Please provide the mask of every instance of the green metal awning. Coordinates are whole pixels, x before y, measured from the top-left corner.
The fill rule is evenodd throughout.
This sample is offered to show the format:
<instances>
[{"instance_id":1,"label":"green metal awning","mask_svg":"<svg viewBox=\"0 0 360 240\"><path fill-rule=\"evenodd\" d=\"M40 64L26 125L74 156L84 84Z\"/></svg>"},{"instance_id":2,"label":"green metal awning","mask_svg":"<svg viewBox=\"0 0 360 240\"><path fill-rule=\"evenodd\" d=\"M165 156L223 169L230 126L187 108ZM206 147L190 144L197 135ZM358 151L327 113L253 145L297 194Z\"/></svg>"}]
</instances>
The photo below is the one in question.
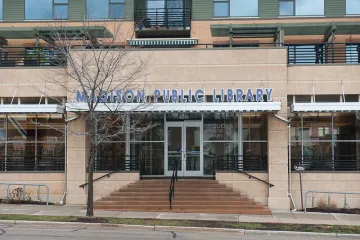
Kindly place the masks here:
<instances>
[{"instance_id":1,"label":"green metal awning","mask_svg":"<svg viewBox=\"0 0 360 240\"><path fill-rule=\"evenodd\" d=\"M113 34L105 27L101 26L71 26L67 27L53 27L55 28L47 27L0 27L0 38L5 39L34 39L38 38L46 40L53 40L51 36L53 36L55 32L58 37L63 37L65 36L72 39L76 37L86 36L88 39L105 38L112 38Z\"/></svg>"},{"instance_id":2,"label":"green metal awning","mask_svg":"<svg viewBox=\"0 0 360 240\"><path fill-rule=\"evenodd\" d=\"M285 36L313 35L322 35L326 36L329 32L334 31L339 35L360 34L360 22L316 22L308 23L310 22L302 23L280 23L258 24L218 24L210 26L212 35L214 37L220 37L229 36L231 30L234 35L244 35L248 34L248 37L263 37L267 36L270 37L282 28Z\"/></svg>"},{"instance_id":3,"label":"green metal awning","mask_svg":"<svg viewBox=\"0 0 360 240\"><path fill-rule=\"evenodd\" d=\"M128 44L134 46L165 46L184 45L193 45L197 44L198 40L199 39L189 38L184 38L168 39L164 38L160 39L161 38L156 39L155 38L151 39L134 39L128 40Z\"/></svg>"}]
</instances>

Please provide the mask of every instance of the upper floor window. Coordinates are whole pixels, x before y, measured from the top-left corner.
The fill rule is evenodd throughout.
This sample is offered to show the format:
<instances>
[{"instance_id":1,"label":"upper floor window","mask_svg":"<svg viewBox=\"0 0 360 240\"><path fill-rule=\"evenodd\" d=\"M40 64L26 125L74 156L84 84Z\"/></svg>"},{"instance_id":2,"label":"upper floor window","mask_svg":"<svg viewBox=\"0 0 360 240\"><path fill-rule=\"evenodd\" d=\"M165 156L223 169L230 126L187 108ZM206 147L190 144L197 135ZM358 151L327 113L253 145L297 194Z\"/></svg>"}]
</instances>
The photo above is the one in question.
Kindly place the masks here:
<instances>
[{"instance_id":1,"label":"upper floor window","mask_svg":"<svg viewBox=\"0 0 360 240\"><path fill-rule=\"evenodd\" d=\"M282 16L309 16L324 15L324 0L279 0L279 15Z\"/></svg>"},{"instance_id":2,"label":"upper floor window","mask_svg":"<svg viewBox=\"0 0 360 240\"><path fill-rule=\"evenodd\" d=\"M25 0L25 19L28 20L42 20L63 19L67 19L68 17L68 0Z\"/></svg>"},{"instance_id":3,"label":"upper floor window","mask_svg":"<svg viewBox=\"0 0 360 240\"><path fill-rule=\"evenodd\" d=\"M346 14L360 14L360 0L346 0Z\"/></svg>"},{"instance_id":4,"label":"upper floor window","mask_svg":"<svg viewBox=\"0 0 360 240\"><path fill-rule=\"evenodd\" d=\"M114 18L118 19L120 18L124 18L125 16L125 0L87 0L87 15L89 19L95 19Z\"/></svg>"},{"instance_id":5,"label":"upper floor window","mask_svg":"<svg viewBox=\"0 0 360 240\"><path fill-rule=\"evenodd\" d=\"M258 0L214 0L214 17L254 17L258 16Z\"/></svg>"},{"instance_id":6,"label":"upper floor window","mask_svg":"<svg viewBox=\"0 0 360 240\"><path fill-rule=\"evenodd\" d=\"M0 19L3 19L3 0L0 0Z\"/></svg>"}]
</instances>

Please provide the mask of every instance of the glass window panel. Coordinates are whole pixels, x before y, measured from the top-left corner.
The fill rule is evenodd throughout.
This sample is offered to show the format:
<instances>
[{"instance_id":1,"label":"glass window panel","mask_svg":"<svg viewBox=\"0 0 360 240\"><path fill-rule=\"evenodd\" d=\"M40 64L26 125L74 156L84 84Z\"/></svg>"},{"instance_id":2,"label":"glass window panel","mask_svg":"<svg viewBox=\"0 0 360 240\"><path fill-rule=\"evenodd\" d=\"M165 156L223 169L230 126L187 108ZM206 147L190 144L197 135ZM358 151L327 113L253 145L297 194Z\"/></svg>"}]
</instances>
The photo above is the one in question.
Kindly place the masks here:
<instances>
[{"instance_id":1,"label":"glass window panel","mask_svg":"<svg viewBox=\"0 0 360 240\"><path fill-rule=\"evenodd\" d=\"M0 115L0 141L6 141L6 115Z\"/></svg>"},{"instance_id":2,"label":"glass window panel","mask_svg":"<svg viewBox=\"0 0 360 240\"><path fill-rule=\"evenodd\" d=\"M8 140L15 141L35 141L36 123L36 115L32 115L21 114L17 115L8 115Z\"/></svg>"},{"instance_id":3,"label":"glass window panel","mask_svg":"<svg viewBox=\"0 0 360 240\"><path fill-rule=\"evenodd\" d=\"M21 97L20 102L21 100L21 104L45 104L45 98L35 97Z\"/></svg>"},{"instance_id":4,"label":"glass window panel","mask_svg":"<svg viewBox=\"0 0 360 240\"><path fill-rule=\"evenodd\" d=\"M230 0L230 16L235 17L240 16L238 17L254 16L258 16L258 0Z\"/></svg>"},{"instance_id":5,"label":"glass window panel","mask_svg":"<svg viewBox=\"0 0 360 240\"><path fill-rule=\"evenodd\" d=\"M359 171L360 169L360 160L359 156L360 150L360 142L335 142L334 151L335 151L334 162L334 166L335 170L340 171Z\"/></svg>"},{"instance_id":6,"label":"glass window panel","mask_svg":"<svg viewBox=\"0 0 360 240\"><path fill-rule=\"evenodd\" d=\"M108 18L109 14L109 4L108 0L87 0L87 14L88 18L93 19L99 19Z\"/></svg>"},{"instance_id":7,"label":"glass window panel","mask_svg":"<svg viewBox=\"0 0 360 240\"><path fill-rule=\"evenodd\" d=\"M28 20L49 20L53 18L52 0L25 0L25 19Z\"/></svg>"},{"instance_id":8,"label":"glass window panel","mask_svg":"<svg viewBox=\"0 0 360 240\"><path fill-rule=\"evenodd\" d=\"M164 143L162 142L144 142L140 143L131 143L131 156L133 156L137 159L141 159L142 161L142 165L144 173L144 175L163 175L164 173Z\"/></svg>"},{"instance_id":9,"label":"glass window panel","mask_svg":"<svg viewBox=\"0 0 360 240\"><path fill-rule=\"evenodd\" d=\"M0 19L3 19L3 0L0 0Z\"/></svg>"},{"instance_id":10,"label":"glass window panel","mask_svg":"<svg viewBox=\"0 0 360 240\"><path fill-rule=\"evenodd\" d=\"M306 171L307 170L329 171L333 170L332 151L332 143L330 142L304 142L304 150L303 148L304 155L302 161L302 166L304 166Z\"/></svg>"},{"instance_id":11,"label":"glass window panel","mask_svg":"<svg viewBox=\"0 0 360 240\"><path fill-rule=\"evenodd\" d=\"M125 3L125 0L110 0L110 3Z\"/></svg>"},{"instance_id":12,"label":"glass window panel","mask_svg":"<svg viewBox=\"0 0 360 240\"><path fill-rule=\"evenodd\" d=\"M38 114L38 141L65 141L65 125L63 117L61 114Z\"/></svg>"},{"instance_id":13,"label":"glass window panel","mask_svg":"<svg viewBox=\"0 0 360 240\"><path fill-rule=\"evenodd\" d=\"M301 161L302 151L302 143L300 142L292 142L291 145L291 169L294 169L294 166L300 166L302 165Z\"/></svg>"},{"instance_id":14,"label":"glass window panel","mask_svg":"<svg viewBox=\"0 0 360 240\"><path fill-rule=\"evenodd\" d=\"M322 114L304 114L303 121L303 140L311 140L315 141L322 140L331 141L332 139L332 118L331 113L328 114L326 113Z\"/></svg>"},{"instance_id":15,"label":"glass window panel","mask_svg":"<svg viewBox=\"0 0 360 240\"><path fill-rule=\"evenodd\" d=\"M267 160L267 143L265 142L244 142L243 145L243 169L246 171L267 171L268 167Z\"/></svg>"},{"instance_id":16,"label":"glass window panel","mask_svg":"<svg viewBox=\"0 0 360 240\"><path fill-rule=\"evenodd\" d=\"M234 159L234 156L238 156L238 143L236 142L205 142L203 146L204 150L204 174L207 175L212 175L213 173L213 161L220 157L221 160L216 164L220 164L221 168L225 169L229 168L230 170L231 166L226 166L229 164L233 164L233 161L226 161L226 159L230 159L230 160Z\"/></svg>"},{"instance_id":17,"label":"glass window panel","mask_svg":"<svg viewBox=\"0 0 360 240\"><path fill-rule=\"evenodd\" d=\"M133 114L131 117L131 125L134 129L131 135L132 135L132 141L164 141L164 114Z\"/></svg>"},{"instance_id":18,"label":"glass window panel","mask_svg":"<svg viewBox=\"0 0 360 240\"><path fill-rule=\"evenodd\" d=\"M104 138L105 136L104 141L125 141L125 135L127 130L126 129L125 124L123 121L123 116L114 114L115 115L103 113L105 114L103 114L98 116L98 125L97 129L98 135L102 135Z\"/></svg>"},{"instance_id":19,"label":"glass window panel","mask_svg":"<svg viewBox=\"0 0 360 240\"><path fill-rule=\"evenodd\" d=\"M334 140L340 140L344 141L349 140L359 140L360 134L360 122L355 113L334 113Z\"/></svg>"},{"instance_id":20,"label":"glass window panel","mask_svg":"<svg viewBox=\"0 0 360 240\"><path fill-rule=\"evenodd\" d=\"M234 141L238 139L238 116L234 113L204 113L204 141Z\"/></svg>"},{"instance_id":21,"label":"glass window panel","mask_svg":"<svg viewBox=\"0 0 360 240\"><path fill-rule=\"evenodd\" d=\"M260 140L267 141L267 115L265 114L260 114L252 113L250 114L243 114L243 140L245 141Z\"/></svg>"},{"instance_id":22,"label":"glass window panel","mask_svg":"<svg viewBox=\"0 0 360 240\"><path fill-rule=\"evenodd\" d=\"M291 134L291 141L301 141L301 117L296 117L291 120Z\"/></svg>"},{"instance_id":23,"label":"glass window panel","mask_svg":"<svg viewBox=\"0 0 360 240\"><path fill-rule=\"evenodd\" d=\"M295 4L296 8L296 15L310 16L313 15L324 15L324 0L296 0Z\"/></svg>"},{"instance_id":24,"label":"glass window panel","mask_svg":"<svg viewBox=\"0 0 360 240\"><path fill-rule=\"evenodd\" d=\"M18 99L16 96L14 99L11 97L4 97L3 100L4 104L18 104Z\"/></svg>"},{"instance_id":25,"label":"glass window panel","mask_svg":"<svg viewBox=\"0 0 360 240\"><path fill-rule=\"evenodd\" d=\"M105 143L101 144L98 148L96 160L95 165L95 170L98 171L103 171L125 169L125 153L126 155L125 148L125 142L108 142L110 143Z\"/></svg>"},{"instance_id":26,"label":"glass window panel","mask_svg":"<svg viewBox=\"0 0 360 240\"><path fill-rule=\"evenodd\" d=\"M296 95L295 98L295 102L298 103L311 103L311 95Z\"/></svg>"},{"instance_id":27,"label":"glass window panel","mask_svg":"<svg viewBox=\"0 0 360 240\"><path fill-rule=\"evenodd\" d=\"M346 47L346 63L359 63L359 45L355 44L347 44Z\"/></svg>"},{"instance_id":28,"label":"glass window panel","mask_svg":"<svg viewBox=\"0 0 360 240\"><path fill-rule=\"evenodd\" d=\"M68 0L54 0L54 3L57 4L68 4Z\"/></svg>"},{"instance_id":29,"label":"glass window panel","mask_svg":"<svg viewBox=\"0 0 360 240\"><path fill-rule=\"evenodd\" d=\"M165 1L163 0L148 0L147 3L147 8L149 9L164 8L165 8Z\"/></svg>"},{"instance_id":30,"label":"glass window panel","mask_svg":"<svg viewBox=\"0 0 360 240\"><path fill-rule=\"evenodd\" d=\"M279 1L279 15L282 16L293 16L294 14L294 2L293 0L291 1Z\"/></svg>"},{"instance_id":31,"label":"glass window panel","mask_svg":"<svg viewBox=\"0 0 360 240\"><path fill-rule=\"evenodd\" d=\"M115 18L119 19L120 18L124 18L125 16L124 4L110 4L110 18Z\"/></svg>"},{"instance_id":32,"label":"glass window panel","mask_svg":"<svg viewBox=\"0 0 360 240\"><path fill-rule=\"evenodd\" d=\"M200 113L184 113L175 112L171 113L167 113L166 116L166 120L169 121L177 121L194 120L201 120L202 118L202 114Z\"/></svg>"},{"instance_id":33,"label":"glass window panel","mask_svg":"<svg viewBox=\"0 0 360 240\"><path fill-rule=\"evenodd\" d=\"M345 94L345 99L342 100L345 102L359 102L359 95L355 94Z\"/></svg>"},{"instance_id":34,"label":"glass window panel","mask_svg":"<svg viewBox=\"0 0 360 240\"><path fill-rule=\"evenodd\" d=\"M324 102L322 103L327 102L340 102L340 95L315 95L315 102L321 102L319 103Z\"/></svg>"},{"instance_id":35,"label":"glass window panel","mask_svg":"<svg viewBox=\"0 0 360 240\"><path fill-rule=\"evenodd\" d=\"M0 142L0 171L5 171L5 143Z\"/></svg>"},{"instance_id":36,"label":"glass window panel","mask_svg":"<svg viewBox=\"0 0 360 240\"><path fill-rule=\"evenodd\" d=\"M22 143L8 143L7 146L8 147L7 152L7 170L12 171L33 171L35 168L35 143L28 143L24 142Z\"/></svg>"},{"instance_id":37,"label":"glass window panel","mask_svg":"<svg viewBox=\"0 0 360 240\"><path fill-rule=\"evenodd\" d=\"M63 171L65 167L65 142L58 142L56 143L38 143L38 150L37 155L36 170L43 171Z\"/></svg>"},{"instance_id":38,"label":"glass window panel","mask_svg":"<svg viewBox=\"0 0 360 240\"><path fill-rule=\"evenodd\" d=\"M225 17L229 16L229 3L227 2L214 2L214 16L217 17Z\"/></svg>"},{"instance_id":39,"label":"glass window panel","mask_svg":"<svg viewBox=\"0 0 360 240\"><path fill-rule=\"evenodd\" d=\"M68 6L66 5L55 5L54 8L54 19L67 19L68 17Z\"/></svg>"},{"instance_id":40,"label":"glass window panel","mask_svg":"<svg viewBox=\"0 0 360 240\"><path fill-rule=\"evenodd\" d=\"M346 14L360 14L360 0L346 0Z\"/></svg>"}]
</instances>

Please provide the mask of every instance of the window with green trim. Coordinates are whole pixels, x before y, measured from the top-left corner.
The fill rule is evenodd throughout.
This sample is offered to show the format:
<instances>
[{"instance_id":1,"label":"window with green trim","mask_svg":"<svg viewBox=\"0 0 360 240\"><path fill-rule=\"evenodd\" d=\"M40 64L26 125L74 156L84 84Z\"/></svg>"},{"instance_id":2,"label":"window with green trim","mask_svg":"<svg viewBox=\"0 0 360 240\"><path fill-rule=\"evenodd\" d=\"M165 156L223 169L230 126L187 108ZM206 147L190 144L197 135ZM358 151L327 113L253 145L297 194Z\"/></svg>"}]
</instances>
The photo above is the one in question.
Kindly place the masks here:
<instances>
[{"instance_id":1,"label":"window with green trim","mask_svg":"<svg viewBox=\"0 0 360 240\"><path fill-rule=\"evenodd\" d=\"M257 17L258 15L258 0L214 0L214 17Z\"/></svg>"},{"instance_id":2,"label":"window with green trim","mask_svg":"<svg viewBox=\"0 0 360 240\"><path fill-rule=\"evenodd\" d=\"M356 14L360 14L360 0L346 0L346 13L347 15Z\"/></svg>"},{"instance_id":3,"label":"window with green trim","mask_svg":"<svg viewBox=\"0 0 360 240\"><path fill-rule=\"evenodd\" d=\"M86 4L87 12L87 17L90 19L106 19L111 18L118 19L125 18L125 0L87 0L87 6Z\"/></svg>"},{"instance_id":4,"label":"window with green trim","mask_svg":"<svg viewBox=\"0 0 360 240\"><path fill-rule=\"evenodd\" d=\"M68 17L68 0L25 0L25 20L42 20L63 19L67 19ZM2 10L1 13L2 15Z\"/></svg>"},{"instance_id":5,"label":"window with green trim","mask_svg":"<svg viewBox=\"0 0 360 240\"><path fill-rule=\"evenodd\" d=\"M279 16L320 16L324 15L324 0L279 0Z\"/></svg>"},{"instance_id":6,"label":"window with green trim","mask_svg":"<svg viewBox=\"0 0 360 240\"><path fill-rule=\"evenodd\" d=\"M4 19L3 18L3 0L0 0L0 20Z\"/></svg>"}]
</instances>

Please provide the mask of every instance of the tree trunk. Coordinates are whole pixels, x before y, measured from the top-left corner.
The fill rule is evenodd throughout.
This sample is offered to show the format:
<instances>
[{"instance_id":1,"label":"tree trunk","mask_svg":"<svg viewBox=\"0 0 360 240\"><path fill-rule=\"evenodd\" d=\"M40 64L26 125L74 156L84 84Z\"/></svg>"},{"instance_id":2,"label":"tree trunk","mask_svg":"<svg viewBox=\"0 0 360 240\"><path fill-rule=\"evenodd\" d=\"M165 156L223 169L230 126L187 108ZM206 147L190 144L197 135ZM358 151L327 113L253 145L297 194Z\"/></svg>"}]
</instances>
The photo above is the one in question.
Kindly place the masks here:
<instances>
[{"instance_id":1,"label":"tree trunk","mask_svg":"<svg viewBox=\"0 0 360 240\"><path fill-rule=\"evenodd\" d=\"M88 183L87 202L87 211L86 216L89 217L93 217L94 215L94 209L93 190L93 174L94 170L95 158L96 151L94 145L92 144L91 146L89 159L88 170Z\"/></svg>"}]
</instances>

